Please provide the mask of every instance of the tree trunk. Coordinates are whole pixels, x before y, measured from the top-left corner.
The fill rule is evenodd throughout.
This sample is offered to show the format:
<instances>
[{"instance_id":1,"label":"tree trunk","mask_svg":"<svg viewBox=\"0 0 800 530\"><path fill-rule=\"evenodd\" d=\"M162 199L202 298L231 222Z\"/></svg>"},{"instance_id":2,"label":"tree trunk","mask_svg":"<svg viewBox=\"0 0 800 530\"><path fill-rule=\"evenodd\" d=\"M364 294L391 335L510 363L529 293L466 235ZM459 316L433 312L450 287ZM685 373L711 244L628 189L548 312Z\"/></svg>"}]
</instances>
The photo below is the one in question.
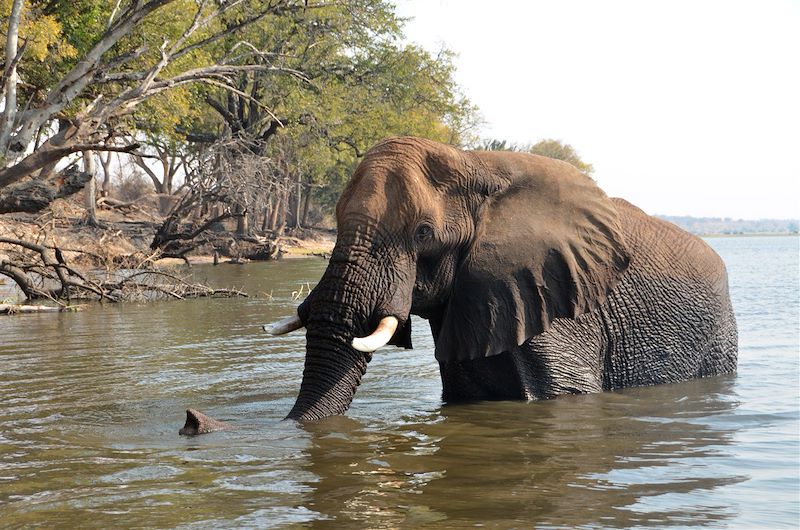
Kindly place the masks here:
<instances>
[{"instance_id":1,"label":"tree trunk","mask_svg":"<svg viewBox=\"0 0 800 530\"><path fill-rule=\"evenodd\" d=\"M6 314L10 315L18 313L28 313L51 312L78 311L78 307L74 306L53 306L31 305L5 304L0 304L0 314Z\"/></svg>"},{"instance_id":2,"label":"tree trunk","mask_svg":"<svg viewBox=\"0 0 800 530\"><path fill-rule=\"evenodd\" d=\"M91 226L95 227L99 226L96 209L96 182L95 173L96 167L94 159L94 153L90 151L84 151L82 154L83 158L84 172L91 175L85 187L85 207L87 215L86 223Z\"/></svg>"},{"instance_id":3,"label":"tree trunk","mask_svg":"<svg viewBox=\"0 0 800 530\"><path fill-rule=\"evenodd\" d=\"M169 154L166 149L163 150L156 146L156 150L158 154L161 165L162 173L162 193L171 194L170 167Z\"/></svg>"},{"instance_id":4,"label":"tree trunk","mask_svg":"<svg viewBox=\"0 0 800 530\"><path fill-rule=\"evenodd\" d=\"M170 212L174 203L174 199L172 195L160 193L157 196L158 199L159 213L164 216L168 215Z\"/></svg>"},{"instance_id":5,"label":"tree trunk","mask_svg":"<svg viewBox=\"0 0 800 530\"><path fill-rule=\"evenodd\" d=\"M112 152L108 152L105 160L101 155L100 158L101 165L103 168L103 181L100 192L100 197L108 197L110 192L111 172L111 164Z\"/></svg>"},{"instance_id":6,"label":"tree trunk","mask_svg":"<svg viewBox=\"0 0 800 530\"><path fill-rule=\"evenodd\" d=\"M302 202L302 172L298 171L297 177L296 188L296 196L295 219L295 224L296 228L301 228Z\"/></svg>"},{"instance_id":7,"label":"tree trunk","mask_svg":"<svg viewBox=\"0 0 800 530\"><path fill-rule=\"evenodd\" d=\"M271 217L269 225L269 229L274 233L277 229L278 223L278 219L281 207L281 195L282 193L279 189L275 194L275 201L274 205L272 209Z\"/></svg>"},{"instance_id":8,"label":"tree trunk","mask_svg":"<svg viewBox=\"0 0 800 530\"><path fill-rule=\"evenodd\" d=\"M278 221L278 225L276 229L278 235L282 235L284 231L286 225L289 202L289 194L290 196L289 186L284 186L283 194L280 205L279 217Z\"/></svg>"},{"instance_id":9,"label":"tree trunk","mask_svg":"<svg viewBox=\"0 0 800 530\"><path fill-rule=\"evenodd\" d=\"M21 212L36 213L50 205L55 199L68 197L85 188L86 184L92 176L78 170L73 166L47 180L29 179L0 188L0 213Z\"/></svg>"},{"instance_id":10,"label":"tree trunk","mask_svg":"<svg viewBox=\"0 0 800 530\"><path fill-rule=\"evenodd\" d=\"M245 209L241 205L237 205L236 210L238 215L237 218L237 227L236 231L237 235L241 236L245 236L249 234L249 222L247 213Z\"/></svg>"},{"instance_id":11,"label":"tree trunk","mask_svg":"<svg viewBox=\"0 0 800 530\"><path fill-rule=\"evenodd\" d=\"M16 64L18 60L18 36L23 0L14 0L12 5L8 23L5 51L6 82L0 94L4 100L4 109L0 121L0 158L6 158L9 151L9 142L16 118L17 106L17 84L18 80Z\"/></svg>"},{"instance_id":12,"label":"tree trunk","mask_svg":"<svg viewBox=\"0 0 800 530\"><path fill-rule=\"evenodd\" d=\"M263 209L263 216L261 226L261 233L266 232L268 225L270 214L269 208L270 207L266 206Z\"/></svg>"},{"instance_id":13,"label":"tree trunk","mask_svg":"<svg viewBox=\"0 0 800 530\"><path fill-rule=\"evenodd\" d=\"M312 189L310 185L307 188L304 198L303 210L302 214L301 219L303 226L308 226L308 218L311 201L311 193Z\"/></svg>"},{"instance_id":14,"label":"tree trunk","mask_svg":"<svg viewBox=\"0 0 800 530\"><path fill-rule=\"evenodd\" d=\"M130 158L136 163L137 167L138 166L146 173L153 183L154 189L157 194L162 194L166 193L164 184L162 181L148 165L146 161L142 156L135 155Z\"/></svg>"},{"instance_id":15,"label":"tree trunk","mask_svg":"<svg viewBox=\"0 0 800 530\"><path fill-rule=\"evenodd\" d=\"M246 214L247 232L248 235L252 235L252 233L258 222L258 215L250 209L248 209Z\"/></svg>"},{"instance_id":16,"label":"tree trunk","mask_svg":"<svg viewBox=\"0 0 800 530\"><path fill-rule=\"evenodd\" d=\"M176 155L170 155L169 159L169 163L167 175L165 177L165 187L168 193L173 194L174 192L174 183L175 177L180 170L183 166L183 159Z\"/></svg>"},{"instance_id":17,"label":"tree trunk","mask_svg":"<svg viewBox=\"0 0 800 530\"><path fill-rule=\"evenodd\" d=\"M77 151L71 147L79 133L78 129L72 126L64 126L64 121L59 120L59 132L45 142L36 150L12 166L0 169L0 188L10 185L40 170L39 178L44 179L51 176L52 170L61 159Z\"/></svg>"}]
</instances>

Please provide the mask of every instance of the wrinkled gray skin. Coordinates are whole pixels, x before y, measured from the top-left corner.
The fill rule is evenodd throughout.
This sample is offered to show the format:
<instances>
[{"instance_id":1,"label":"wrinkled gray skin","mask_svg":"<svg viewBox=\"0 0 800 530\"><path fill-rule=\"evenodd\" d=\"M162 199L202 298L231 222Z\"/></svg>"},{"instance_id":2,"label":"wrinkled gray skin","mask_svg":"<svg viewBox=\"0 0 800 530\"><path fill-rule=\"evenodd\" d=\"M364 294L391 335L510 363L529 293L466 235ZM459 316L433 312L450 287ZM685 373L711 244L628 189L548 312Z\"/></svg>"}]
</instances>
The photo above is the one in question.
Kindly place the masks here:
<instances>
[{"instance_id":1,"label":"wrinkled gray skin","mask_svg":"<svg viewBox=\"0 0 800 530\"><path fill-rule=\"evenodd\" d=\"M287 418L307 421L346 412L372 356L352 349L352 337L370 335L381 318L393 314L401 323L390 344L410 347L410 312L430 320L446 401L493 399L543 399L561 395L664 383L731 372L736 370L737 332L729 298L726 271L719 257L702 241L675 226L649 216L622 199L609 199L592 181L567 163L519 153L468 152L418 138L391 138L370 149L337 204L338 238L326 273L297 312L306 328L307 351L300 393Z\"/></svg>"}]
</instances>

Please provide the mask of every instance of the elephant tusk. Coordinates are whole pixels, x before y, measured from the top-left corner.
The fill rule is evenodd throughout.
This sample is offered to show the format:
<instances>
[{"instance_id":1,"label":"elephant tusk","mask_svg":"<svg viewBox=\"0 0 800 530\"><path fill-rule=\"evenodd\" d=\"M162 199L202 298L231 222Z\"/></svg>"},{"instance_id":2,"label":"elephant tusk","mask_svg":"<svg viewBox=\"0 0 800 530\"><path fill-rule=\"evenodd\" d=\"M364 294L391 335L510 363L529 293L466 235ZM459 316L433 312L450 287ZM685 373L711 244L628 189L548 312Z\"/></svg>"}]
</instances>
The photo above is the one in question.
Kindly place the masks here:
<instances>
[{"instance_id":1,"label":"elephant tusk","mask_svg":"<svg viewBox=\"0 0 800 530\"><path fill-rule=\"evenodd\" d=\"M357 350L366 353L371 353L387 344L394 334L399 324L398 318L392 316L387 316L382 319L373 333L366 337L357 337L352 340L352 346Z\"/></svg>"},{"instance_id":2,"label":"elephant tusk","mask_svg":"<svg viewBox=\"0 0 800 530\"><path fill-rule=\"evenodd\" d=\"M263 326L263 330L273 335L282 335L294 331L303 327L302 322L298 316L294 315L272 323Z\"/></svg>"}]
</instances>

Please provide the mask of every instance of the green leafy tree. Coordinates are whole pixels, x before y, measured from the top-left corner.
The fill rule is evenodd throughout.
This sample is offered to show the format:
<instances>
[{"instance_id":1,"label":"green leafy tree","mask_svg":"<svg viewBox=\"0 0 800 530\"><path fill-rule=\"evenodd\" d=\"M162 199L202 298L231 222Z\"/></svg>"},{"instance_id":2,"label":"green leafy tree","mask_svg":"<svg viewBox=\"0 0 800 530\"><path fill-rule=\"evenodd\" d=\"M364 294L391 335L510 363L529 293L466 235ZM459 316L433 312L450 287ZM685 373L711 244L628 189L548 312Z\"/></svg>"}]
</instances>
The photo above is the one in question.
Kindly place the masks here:
<instances>
[{"instance_id":1,"label":"green leafy tree","mask_svg":"<svg viewBox=\"0 0 800 530\"><path fill-rule=\"evenodd\" d=\"M32 174L45 179L59 161L75 153L109 150L131 151L137 144L120 145L110 140L117 136L118 127L129 127L130 117L144 102L169 91L195 83L203 83L236 91L233 80L240 72L259 71L276 75L302 75L279 64L252 61L253 56L235 57L221 43L227 36L240 34L250 25L274 16L326 8L326 2L282 0L266 3L259 0L244 0L240 2L215 2L211 0L82 0L78 3L13 0L4 26L6 41L0 98L6 103L0 118L0 190ZM41 66L43 58L52 59L50 72Z\"/></svg>"},{"instance_id":2,"label":"green leafy tree","mask_svg":"<svg viewBox=\"0 0 800 530\"><path fill-rule=\"evenodd\" d=\"M594 170L593 165L583 161L576 150L570 145L554 139L546 139L538 142L526 150L528 152L568 162L576 167L587 175L591 175Z\"/></svg>"},{"instance_id":3,"label":"green leafy tree","mask_svg":"<svg viewBox=\"0 0 800 530\"><path fill-rule=\"evenodd\" d=\"M245 178L229 174L239 185L233 187L243 194L231 211L258 213L263 219L248 224L278 230L283 226L305 225L310 211L318 218L330 211L345 181L364 152L376 141L389 135L418 135L456 144L471 142L470 133L477 121L475 108L459 93L453 78L452 54L446 51L434 56L419 48L400 44L401 25L389 3L373 0L362 0L302 13L292 17L271 17L253 25L243 34L248 43L242 53L258 53L259 61L274 62L303 73L303 79L265 75L254 70L238 76L235 93L206 89L207 108L217 113L219 121L198 122L187 128L186 139L210 143L228 152L218 156L228 161L227 170L237 171L253 167L253 157L262 157L261 166L272 168L272 179L265 183L261 172L249 171L258 191L243 193ZM240 44L232 40L225 45L234 48ZM241 156L239 163L231 161L231 156Z\"/></svg>"},{"instance_id":4,"label":"green leafy tree","mask_svg":"<svg viewBox=\"0 0 800 530\"><path fill-rule=\"evenodd\" d=\"M495 151L509 151L526 152L560 160L570 163L583 172L588 175L592 174L594 170L592 164L584 162L580 157L577 151L570 145L554 139L544 139L532 145L522 145L511 143L505 140L491 139L485 139L476 147L480 150Z\"/></svg>"}]
</instances>

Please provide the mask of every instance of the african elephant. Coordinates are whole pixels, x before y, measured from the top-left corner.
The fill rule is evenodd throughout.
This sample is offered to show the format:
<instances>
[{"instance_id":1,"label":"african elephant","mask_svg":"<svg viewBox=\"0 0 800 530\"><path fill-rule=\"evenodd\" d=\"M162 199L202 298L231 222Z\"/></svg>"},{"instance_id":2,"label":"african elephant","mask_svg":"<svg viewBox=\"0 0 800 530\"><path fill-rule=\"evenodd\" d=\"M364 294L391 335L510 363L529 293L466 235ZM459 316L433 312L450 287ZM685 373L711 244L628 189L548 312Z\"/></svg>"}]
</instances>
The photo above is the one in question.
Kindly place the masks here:
<instances>
[{"instance_id":1,"label":"african elephant","mask_svg":"<svg viewBox=\"0 0 800 530\"><path fill-rule=\"evenodd\" d=\"M288 419L309 420L346 412L375 349L387 344L410 348L410 313L429 320L446 401L497 399L536 399L676 381L733 372L737 361L737 328L730 301L725 266L716 253L700 239L667 222L654 218L622 199L608 198L595 182L568 163L540 156L513 152L465 151L425 139L398 136L381 142L368 151L341 195L336 210L338 237L325 274L294 315L270 328L276 334L306 327L307 348L301 389Z\"/></svg>"},{"instance_id":2,"label":"african elephant","mask_svg":"<svg viewBox=\"0 0 800 530\"><path fill-rule=\"evenodd\" d=\"M305 325L307 341L305 366L299 396L288 418L314 419L347 411L374 350L386 344L411 348L409 314L427 318L433 334L445 401L488 399L534 399L669 382L736 371L737 334L724 263L706 243L673 225L652 217L622 199L609 199L590 178L569 164L540 156L509 152L464 151L424 139L403 137L386 139L367 152L336 205L338 237L326 272L292 318L273 329L277 334Z\"/></svg>"}]
</instances>

